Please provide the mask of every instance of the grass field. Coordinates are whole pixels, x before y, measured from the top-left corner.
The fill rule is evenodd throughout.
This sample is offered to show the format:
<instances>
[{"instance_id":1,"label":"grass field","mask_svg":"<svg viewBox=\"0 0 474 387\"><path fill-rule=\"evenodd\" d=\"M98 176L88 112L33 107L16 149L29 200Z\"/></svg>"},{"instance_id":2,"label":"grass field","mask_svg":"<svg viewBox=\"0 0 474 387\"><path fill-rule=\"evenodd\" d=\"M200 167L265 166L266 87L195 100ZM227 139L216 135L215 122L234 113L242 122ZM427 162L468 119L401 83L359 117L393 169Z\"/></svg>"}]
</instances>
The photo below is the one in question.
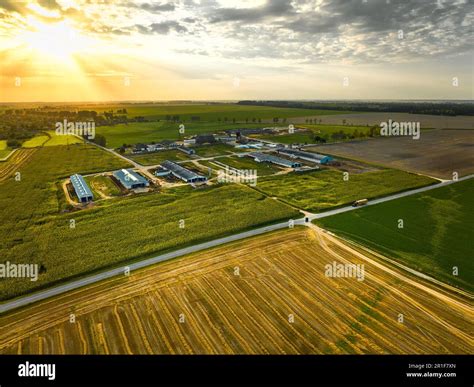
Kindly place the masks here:
<instances>
[{"instance_id":1,"label":"grass field","mask_svg":"<svg viewBox=\"0 0 474 387\"><path fill-rule=\"evenodd\" d=\"M319 220L319 224L336 233L361 243L390 256L422 272L448 283L473 292L474 266L472 258L472 245L474 238L474 181L470 179L456 184L419 194ZM459 276L453 276L453 266L459 267ZM398 228L398 219L403 219L403 229Z\"/></svg>"},{"instance_id":2,"label":"grass field","mask_svg":"<svg viewBox=\"0 0 474 387\"><path fill-rule=\"evenodd\" d=\"M40 147L44 145L50 138L50 137L44 134L42 134L34 137L22 143L22 147L25 148L31 148Z\"/></svg>"},{"instance_id":3,"label":"grass field","mask_svg":"<svg viewBox=\"0 0 474 387\"><path fill-rule=\"evenodd\" d=\"M237 151L233 146L225 144L212 144L208 145L204 145L193 147L196 151L196 155L200 157L213 157L215 156L228 154Z\"/></svg>"},{"instance_id":4,"label":"grass field","mask_svg":"<svg viewBox=\"0 0 474 387\"><path fill-rule=\"evenodd\" d=\"M76 136L68 135L58 135L53 131L49 131L42 134L34 137L24 142L22 145L23 148L31 148L44 146L48 146L69 145L78 144L84 142Z\"/></svg>"},{"instance_id":5,"label":"grass field","mask_svg":"<svg viewBox=\"0 0 474 387\"><path fill-rule=\"evenodd\" d=\"M112 180L110 176L94 175L96 176L88 176L85 178L91 189L93 193L95 200L99 199L103 197L107 198L108 197L112 197L121 195L122 191L120 189Z\"/></svg>"},{"instance_id":6,"label":"grass field","mask_svg":"<svg viewBox=\"0 0 474 387\"><path fill-rule=\"evenodd\" d=\"M189 160L190 157L186 154L178 150L165 150L151 153L143 154L126 154L125 156L143 165L154 165L159 164L165 160L178 161L182 161Z\"/></svg>"},{"instance_id":7,"label":"grass field","mask_svg":"<svg viewBox=\"0 0 474 387\"><path fill-rule=\"evenodd\" d=\"M152 119L166 119L167 114L172 116L179 115L181 120L189 121L192 117L199 116L202 121L216 121L219 119L224 120L227 116L228 122L235 118L238 121L244 121L249 118L250 123L253 118L265 120L264 119L300 117L321 115L344 114L349 112L337 111L271 107L251 106L221 103L221 104L137 104L113 104L99 105L79 106L73 105L78 109L82 109L95 110L99 112L126 108L129 117L142 116Z\"/></svg>"},{"instance_id":8,"label":"grass field","mask_svg":"<svg viewBox=\"0 0 474 387\"><path fill-rule=\"evenodd\" d=\"M273 164L267 163L259 163L255 161L249 157L232 157L220 158L216 161L237 169L242 170L257 170L257 176L265 176L274 174L282 170ZM210 167L215 169L219 169L219 168L211 164Z\"/></svg>"},{"instance_id":9,"label":"grass field","mask_svg":"<svg viewBox=\"0 0 474 387\"><path fill-rule=\"evenodd\" d=\"M184 104L182 105L143 105L139 106L117 105L109 105L105 107L97 108L97 110L114 110L126 108L129 117L142 116L154 120L161 120L160 122L138 123L121 124L112 126L103 126L96 128L97 133L102 134L107 138L107 147L116 148L124 144L149 143L153 141L176 140L182 137L179 132L179 123L175 123L164 121L167 116L179 115L181 121L184 120L185 130L184 136L217 132L222 130L244 128L259 128L271 125L288 125L293 117L302 117L320 115L342 114L346 112L330 111L322 111L306 109L291 109L224 104L202 105ZM188 122L191 117L200 116L201 122ZM280 118L279 123L273 124L273 118ZM260 119L262 123L251 122L254 119ZM284 124L282 119L288 119Z\"/></svg>"},{"instance_id":10,"label":"grass field","mask_svg":"<svg viewBox=\"0 0 474 387\"><path fill-rule=\"evenodd\" d=\"M325 354L466 354L472 352L472 314L467 303L423 286L416 286L403 274L388 272L357 255L326 234L314 234L313 230L298 228L269 234L241 241L163 263L120 277L95 284L0 317L0 353L5 354ZM365 264L366 276L363 283L351 278L330 278L325 276L325 264L342 259ZM397 321L400 312L405 316L403 324ZM75 323L68 322L70 313L75 315Z\"/></svg>"},{"instance_id":11,"label":"grass field","mask_svg":"<svg viewBox=\"0 0 474 387\"><path fill-rule=\"evenodd\" d=\"M386 169L377 171L358 174L351 174L348 181L344 181L343 171L325 170L303 173L293 173L280 176L275 176L259 179L256 189L271 196L275 196L299 208L314 212L349 204L356 200L365 198L370 199L409 189L428 185L435 182L434 179L397 170Z\"/></svg>"},{"instance_id":12,"label":"grass field","mask_svg":"<svg viewBox=\"0 0 474 387\"><path fill-rule=\"evenodd\" d=\"M165 140L176 140L193 135L213 133L228 129L235 129L245 127L251 128L268 126L268 124L238 124L213 122L201 123L191 123L185 124L185 134L179 134L179 123L175 123L160 121L162 122L136 123L120 124L112 126L101 126L96 128L96 132L105 136L107 141L107 147L112 148L117 148L125 144L130 145L138 143L144 143L159 142Z\"/></svg>"},{"instance_id":13,"label":"grass field","mask_svg":"<svg viewBox=\"0 0 474 387\"><path fill-rule=\"evenodd\" d=\"M89 173L117 169L126 165L124 161L94 147L86 145L40 147L21 169L22 177L21 183L10 179L0 184L0 206L3 210L3 220L0 226L0 253L3 260L20 263L25 261L42 265L45 269L37 283L20 279L10 279L0 282L0 293L2 300L36 288L46 286L63 279L129 260L143 258L159 252L195 243L296 216L294 210L246 187L226 186L190 191L185 195L175 191L140 195L135 197L126 197L100 202L92 209L68 213L60 213L67 207L59 181L73 173ZM179 229L179 219L185 219L186 229ZM72 218L77 226L73 229L69 228Z\"/></svg>"}]
</instances>

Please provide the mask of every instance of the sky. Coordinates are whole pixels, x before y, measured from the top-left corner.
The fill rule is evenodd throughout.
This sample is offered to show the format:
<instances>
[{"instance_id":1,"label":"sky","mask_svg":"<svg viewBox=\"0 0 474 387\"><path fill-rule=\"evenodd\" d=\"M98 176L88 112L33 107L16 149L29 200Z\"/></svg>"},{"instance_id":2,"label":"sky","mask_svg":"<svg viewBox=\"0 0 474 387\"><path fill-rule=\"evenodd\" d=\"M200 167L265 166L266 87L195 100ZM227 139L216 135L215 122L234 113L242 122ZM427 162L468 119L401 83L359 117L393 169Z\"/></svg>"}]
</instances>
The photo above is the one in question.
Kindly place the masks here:
<instances>
[{"instance_id":1,"label":"sky","mask_svg":"<svg viewBox=\"0 0 474 387\"><path fill-rule=\"evenodd\" d=\"M333 99L473 99L474 57L473 46L474 2L467 0L181 0L174 1L110 0L0 0L0 102L150 100Z\"/></svg>"}]
</instances>

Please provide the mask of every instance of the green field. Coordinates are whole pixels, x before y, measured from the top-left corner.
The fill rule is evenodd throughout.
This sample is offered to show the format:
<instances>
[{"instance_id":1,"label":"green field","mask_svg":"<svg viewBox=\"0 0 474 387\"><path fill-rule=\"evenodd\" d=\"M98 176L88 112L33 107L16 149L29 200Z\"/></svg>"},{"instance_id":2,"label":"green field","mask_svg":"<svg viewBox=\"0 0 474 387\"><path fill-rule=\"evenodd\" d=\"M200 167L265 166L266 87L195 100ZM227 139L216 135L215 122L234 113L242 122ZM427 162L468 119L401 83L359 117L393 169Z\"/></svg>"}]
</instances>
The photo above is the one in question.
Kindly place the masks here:
<instances>
[{"instance_id":1,"label":"green field","mask_svg":"<svg viewBox=\"0 0 474 387\"><path fill-rule=\"evenodd\" d=\"M44 134L43 135L39 135L32 138L22 143L22 147L25 148L29 148L40 147L44 145L50 138L50 137Z\"/></svg>"},{"instance_id":2,"label":"green field","mask_svg":"<svg viewBox=\"0 0 474 387\"><path fill-rule=\"evenodd\" d=\"M105 136L107 141L106 147L111 148L117 148L125 144L130 145L141 143L146 143L159 142L165 140L178 140L189 136L201 134L208 134L234 128L235 129L243 127L247 127L251 128L269 126L262 124L227 124L215 122L203 123L193 123L185 124L185 134L179 134L179 123L175 123L160 121L162 122L136 123L120 124L112 126L101 126L96 128L96 132Z\"/></svg>"},{"instance_id":3,"label":"green field","mask_svg":"<svg viewBox=\"0 0 474 387\"><path fill-rule=\"evenodd\" d=\"M273 176L260 179L256 188L261 191L271 196L276 196L280 199L297 207L312 212L316 212L349 204L356 200L365 198L370 199L409 189L428 185L435 182L434 179L397 170L386 169L383 170L350 175L348 181L343 181L343 172L334 170L323 170L304 173L292 173L280 176Z\"/></svg>"},{"instance_id":4,"label":"green field","mask_svg":"<svg viewBox=\"0 0 474 387\"><path fill-rule=\"evenodd\" d=\"M188 187L128 197L122 197L98 202L92 209L69 212L63 212L68 208L60 183L64 178L74 173L89 173L117 169L125 166L123 161L97 148L87 145L41 147L21 169L22 179L19 183L10 178L0 184L0 206L2 210L2 222L0 226L0 253L4 262L21 263L38 263L42 268L38 282L22 279L7 279L0 282L0 299L7 299L32 290L51 285L66 278L76 276L130 260L141 259L158 253L230 234L269 223L299 216L294 210L244 186L217 186L193 190ZM185 219L185 229L178 228L180 219ZM74 218L76 227L71 230L69 222Z\"/></svg>"},{"instance_id":5,"label":"green field","mask_svg":"<svg viewBox=\"0 0 474 387\"><path fill-rule=\"evenodd\" d=\"M8 156L12 150L7 146L7 141L5 140L0 140L0 159L2 159Z\"/></svg>"},{"instance_id":6,"label":"green field","mask_svg":"<svg viewBox=\"0 0 474 387\"><path fill-rule=\"evenodd\" d=\"M156 165L166 160L177 161L182 161L189 160L190 156L178 150L164 150L150 153L142 154L126 154L125 156L143 165Z\"/></svg>"},{"instance_id":7,"label":"green field","mask_svg":"<svg viewBox=\"0 0 474 387\"><path fill-rule=\"evenodd\" d=\"M206 145L196 146L192 148L196 150L196 155L200 157L212 157L221 155L225 155L237 151L233 146L225 144L219 143L218 144Z\"/></svg>"},{"instance_id":8,"label":"green field","mask_svg":"<svg viewBox=\"0 0 474 387\"><path fill-rule=\"evenodd\" d=\"M129 144L158 142L164 140L176 140L183 137L179 133L179 124L184 121L185 129L185 136L213 133L227 129L250 128L259 128L271 125L284 126L290 123L292 117L300 117L322 115L343 114L348 112L339 111L302 109L292 109L224 104L200 105L185 104L181 105L113 105L81 107L99 111L127 109L128 117L142 116L150 120L160 120L160 122L136 123L121 124L110 126L101 126L96 128L96 132L105 136L107 141L107 147L116 148L125 144ZM168 116L179 116L179 123L165 121ZM191 117L200 117L200 122L190 122ZM279 118L279 122L274 124L272 118ZM259 118L262 122L258 123Z\"/></svg>"},{"instance_id":9,"label":"green field","mask_svg":"<svg viewBox=\"0 0 474 387\"><path fill-rule=\"evenodd\" d=\"M166 119L167 115L175 116L179 115L180 119L187 121L196 116L200 117L200 121L216 121L220 118L223 122L226 117L230 122L234 118L238 121L244 121L248 118L250 123L253 118L258 119L272 119L275 117L284 118L314 116L321 115L344 114L351 113L346 111L318 110L308 109L284 108L240 105L219 103L221 104L118 104L96 105L74 105L74 109L82 109L93 110L101 112L126 108L129 117L142 116L152 119Z\"/></svg>"},{"instance_id":10,"label":"green field","mask_svg":"<svg viewBox=\"0 0 474 387\"><path fill-rule=\"evenodd\" d=\"M92 191L94 196L94 200L97 200L103 197L100 193L104 195L111 197L118 196L122 194L122 192L118 186L113 182L110 176L94 175L96 176L89 176L85 177L85 179L89 185Z\"/></svg>"},{"instance_id":11,"label":"green field","mask_svg":"<svg viewBox=\"0 0 474 387\"><path fill-rule=\"evenodd\" d=\"M76 136L68 135L58 135L53 131L48 131L43 134L34 137L24 142L22 145L23 148L29 148L45 146L50 146L67 145L78 144L84 142Z\"/></svg>"},{"instance_id":12,"label":"green field","mask_svg":"<svg viewBox=\"0 0 474 387\"><path fill-rule=\"evenodd\" d=\"M261 135L254 135L250 137L263 139L284 144L311 144L316 143L312 137L315 135L322 137L327 136L327 142L332 142L336 139L332 139L331 135L342 130L346 135L352 135L355 133L366 134L370 131L370 127L366 126L348 126L336 125L314 124L302 124L297 127L308 128L308 132L296 132L292 134L287 133L279 135L273 135L269 134ZM352 140L349 138L345 139L345 141ZM337 141L341 141L339 138Z\"/></svg>"},{"instance_id":13,"label":"green field","mask_svg":"<svg viewBox=\"0 0 474 387\"><path fill-rule=\"evenodd\" d=\"M418 270L445 282L472 292L474 291L474 263L472 253L474 234L474 180L470 179L456 184L384 203L321 219L317 223L329 230L367 246ZM458 276L453 275L453 266L458 267ZM403 229L398 228L399 219L403 219Z\"/></svg>"}]
</instances>

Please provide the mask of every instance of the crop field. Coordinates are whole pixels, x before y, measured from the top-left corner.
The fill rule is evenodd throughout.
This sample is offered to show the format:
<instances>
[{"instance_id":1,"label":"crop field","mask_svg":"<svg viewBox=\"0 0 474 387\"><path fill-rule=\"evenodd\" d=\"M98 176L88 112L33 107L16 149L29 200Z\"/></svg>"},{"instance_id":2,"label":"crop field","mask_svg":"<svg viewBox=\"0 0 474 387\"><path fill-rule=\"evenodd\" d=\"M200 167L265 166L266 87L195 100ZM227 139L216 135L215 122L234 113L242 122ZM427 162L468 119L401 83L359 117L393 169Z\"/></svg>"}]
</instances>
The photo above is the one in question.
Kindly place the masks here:
<instances>
[{"instance_id":1,"label":"crop field","mask_svg":"<svg viewBox=\"0 0 474 387\"><path fill-rule=\"evenodd\" d=\"M473 292L474 264L472 258L472 245L474 238L474 180L468 180L426 192L346 213L318 220L318 224L334 232L385 254L389 254L400 261L420 271L445 282ZM459 271L458 275L453 275L453 269L456 265ZM403 228L398 228L399 219L403 219Z\"/></svg>"},{"instance_id":2,"label":"crop field","mask_svg":"<svg viewBox=\"0 0 474 387\"><path fill-rule=\"evenodd\" d=\"M92 146L86 145L39 147L24 168L20 169L22 176L21 183L9 179L0 184L0 206L3 210L3 220L0 226L0 253L3 260L15 263L29 262L43 265L45 269L37 282L10 279L0 282L0 297L4 299L77 275L129 260L144 258L159 252L200 242L277 221L289 219L296 215L294 210L246 187L228 186L191 191L186 196L172 191L111 199L97 203L94 208L80 211L62 212L68 208L59 182L73 173L90 173L114 170L127 166L124 161ZM179 222L182 218L186 223L185 229L179 229ZM70 228L71 220L75 220L75 228Z\"/></svg>"},{"instance_id":3,"label":"crop field","mask_svg":"<svg viewBox=\"0 0 474 387\"><path fill-rule=\"evenodd\" d=\"M284 201L299 208L314 212L349 204L356 200L365 198L370 199L383 196L397 192L420 187L434 183L434 179L397 170L386 169L377 171L354 174L349 174L349 180L345 181L342 171L330 170L323 170L304 173L292 173L280 176L272 176L259 179L256 189L270 196L275 196Z\"/></svg>"},{"instance_id":4,"label":"crop field","mask_svg":"<svg viewBox=\"0 0 474 387\"><path fill-rule=\"evenodd\" d=\"M19 172L21 173L21 169L24 164L26 164L31 157L35 153L35 149L17 149L13 155L9 157L6 161L0 163L0 182L4 181L11 177L14 173Z\"/></svg>"},{"instance_id":5,"label":"crop field","mask_svg":"<svg viewBox=\"0 0 474 387\"><path fill-rule=\"evenodd\" d=\"M422 132L419 140L414 140L410 137L388 137L372 139L365 141L353 142L341 144L332 144L314 147L312 150L319 152L365 161L372 162L396 168L446 179L452 179L452 174L456 171L461 176L474 173L474 130L432 130Z\"/></svg>"},{"instance_id":6,"label":"crop field","mask_svg":"<svg viewBox=\"0 0 474 387\"><path fill-rule=\"evenodd\" d=\"M343 244L335 238L313 229L296 228L255 237L170 261L68 293L0 317L0 353L5 354L422 354L471 354L473 345L472 310L467 301L454 294L448 294L433 286L414 281L404 273L377 264L377 258L367 253L361 253ZM366 265L364 281L353 278L333 278L325 276L325 266L335 261ZM75 322L70 322L70 314L75 315ZM398 322L401 313L404 322Z\"/></svg>"},{"instance_id":7,"label":"crop field","mask_svg":"<svg viewBox=\"0 0 474 387\"><path fill-rule=\"evenodd\" d=\"M349 112L339 111L287 108L251 106L221 103L223 104L120 104L107 104L80 106L74 105L74 108L81 109L94 110L100 112L126 108L129 117L142 116L152 119L166 119L167 116L174 116L178 115L182 120L189 120L193 117L198 116L203 121L217 121L218 119L231 121L235 118L238 121L244 121L247 119L251 122L253 118L265 120L276 118L285 118L311 116L320 115L343 114Z\"/></svg>"}]
</instances>

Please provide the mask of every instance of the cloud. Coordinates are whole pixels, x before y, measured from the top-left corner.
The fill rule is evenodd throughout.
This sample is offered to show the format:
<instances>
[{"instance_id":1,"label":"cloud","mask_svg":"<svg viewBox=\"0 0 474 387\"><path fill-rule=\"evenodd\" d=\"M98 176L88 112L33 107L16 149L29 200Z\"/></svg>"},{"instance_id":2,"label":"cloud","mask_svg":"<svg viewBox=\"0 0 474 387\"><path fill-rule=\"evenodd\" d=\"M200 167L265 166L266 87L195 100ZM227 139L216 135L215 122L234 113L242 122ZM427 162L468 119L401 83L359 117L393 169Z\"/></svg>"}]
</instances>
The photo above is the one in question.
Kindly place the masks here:
<instances>
[{"instance_id":1,"label":"cloud","mask_svg":"<svg viewBox=\"0 0 474 387\"><path fill-rule=\"evenodd\" d=\"M294 9L289 0L272 0L267 2L263 6L248 8L218 8L213 11L210 20L212 23L231 22L257 22L272 17L288 17L294 14Z\"/></svg>"}]
</instances>

